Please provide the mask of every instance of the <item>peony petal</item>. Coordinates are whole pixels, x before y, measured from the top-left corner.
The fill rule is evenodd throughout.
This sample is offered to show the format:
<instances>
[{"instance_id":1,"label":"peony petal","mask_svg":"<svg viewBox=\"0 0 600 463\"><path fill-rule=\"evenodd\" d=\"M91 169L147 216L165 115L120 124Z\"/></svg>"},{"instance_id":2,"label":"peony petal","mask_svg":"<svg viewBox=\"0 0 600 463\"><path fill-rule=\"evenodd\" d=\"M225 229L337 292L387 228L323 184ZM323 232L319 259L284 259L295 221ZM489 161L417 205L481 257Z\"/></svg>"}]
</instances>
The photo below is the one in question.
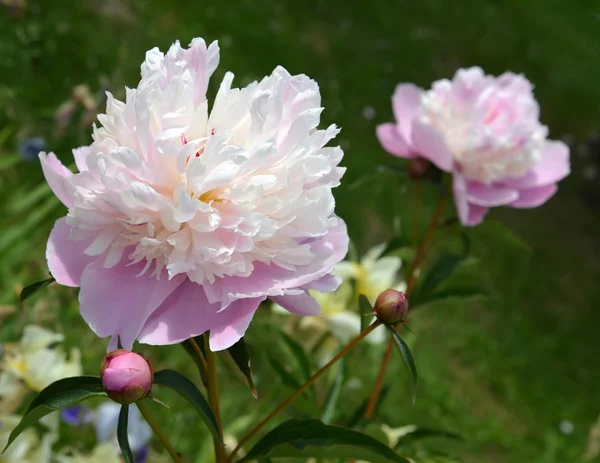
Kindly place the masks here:
<instances>
[{"instance_id":1,"label":"peony petal","mask_svg":"<svg viewBox=\"0 0 600 463\"><path fill-rule=\"evenodd\" d=\"M530 188L542 186L557 182L566 177L570 172L569 149L567 145L562 142L553 141L548 143L540 161L524 176L516 179L509 179L503 182L505 184L511 187L522 189L523 188Z\"/></svg>"},{"instance_id":2,"label":"peony petal","mask_svg":"<svg viewBox=\"0 0 600 463\"><path fill-rule=\"evenodd\" d=\"M220 313L222 314L216 326L211 328L210 333L209 346L212 351L219 351L229 348L243 337L260 303L265 298L255 298L253 299L239 300L232 304Z\"/></svg>"},{"instance_id":3,"label":"peony petal","mask_svg":"<svg viewBox=\"0 0 600 463\"><path fill-rule=\"evenodd\" d=\"M254 263L254 270L249 277L226 277L218 279L212 284L203 283L208 300L212 302L221 301L223 308L236 299L264 296L283 296L287 290L301 287L330 273L338 262L346 255L349 241L345 223L339 218L337 224L331 228L328 233L307 243L314 255L327 255L325 259L315 259L308 265L300 266L295 270L287 270L273 264L268 265L260 262Z\"/></svg>"},{"instance_id":4,"label":"peony petal","mask_svg":"<svg viewBox=\"0 0 600 463\"><path fill-rule=\"evenodd\" d=\"M416 156L411 151L409 146L403 137L400 135L398 126L392 123L386 123L377 126L376 133L378 139L384 150L393 155L406 158L411 158Z\"/></svg>"},{"instance_id":5,"label":"peony petal","mask_svg":"<svg viewBox=\"0 0 600 463\"><path fill-rule=\"evenodd\" d=\"M65 286L76 287L80 286L80 282L81 276L85 268L91 263L97 259L97 257L84 254L85 250L93 240L93 238L81 240L72 240L68 238L72 228L66 222L66 217L57 220L50 234L46 249L46 258L50 272L58 283Z\"/></svg>"},{"instance_id":6,"label":"peony petal","mask_svg":"<svg viewBox=\"0 0 600 463\"><path fill-rule=\"evenodd\" d=\"M473 204L469 204L469 212L467 220L465 224L469 226L473 226L477 225L483 221L483 219L488 212L488 208Z\"/></svg>"},{"instance_id":7,"label":"peony petal","mask_svg":"<svg viewBox=\"0 0 600 463\"><path fill-rule=\"evenodd\" d=\"M325 293L332 292L338 289L341 284L343 280L338 276L331 275L326 275L317 280L312 281L305 285L303 285L303 289L315 290L321 293Z\"/></svg>"},{"instance_id":8,"label":"peony petal","mask_svg":"<svg viewBox=\"0 0 600 463\"><path fill-rule=\"evenodd\" d=\"M293 295L276 296L269 298L274 302L290 312L300 315L321 315L321 308L315 298L309 295L307 291L301 294Z\"/></svg>"},{"instance_id":9,"label":"peony petal","mask_svg":"<svg viewBox=\"0 0 600 463\"><path fill-rule=\"evenodd\" d=\"M417 117L421 102L422 89L413 84L398 84L392 98L392 105L394 114L400 135L410 147L412 138L412 127L414 119Z\"/></svg>"},{"instance_id":10,"label":"peony petal","mask_svg":"<svg viewBox=\"0 0 600 463\"><path fill-rule=\"evenodd\" d=\"M467 223L469 214L469 206L467 196L467 187L466 182L463 176L458 172L454 172L453 177L453 189L455 201L455 204L460 221L464 226Z\"/></svg>"},{"instance_id":11,"label":"peony petal","mask_svg":"<svg viewBox=\"0 0 600 463\"><path fill-rule=\"evenodd\" d=\"M413 131L412 136L414 148L419 154L429 160L439 168L447 172L452 171L453 161L453 157L441 135L433 128L429 125L415 119L413 126Z\"/></svg>"},{"instance_id":12,"label":"peony petal","mask_svg":"<svg viewBox=\"0 0 600 463\"><path fill-rule=\"evenodd\" d=\"M69 180L73 173L60 162L54 153L47 154L42 152L39 157L44 175L51 189L61 202L68 208L72 207L74 191L74 187Z\"/></svg>"},{"instance_id":13,"label":"peony petal","mask_svg":"<svg viewBox=\"0 0 600 463\"><path fill-rule=\"evenodd\" d=\"M215 303L211 304L207 299L202 286L187 280L176 289L148 319L140 333L139 338L140 342L153 345L164 345L178 343L195 336L200 335L207 331L223 331L228 324L235 323L241 318L255 311L264 298L241 299L230 304L226 309L219 312L221 304Z\"/></svg>"},{"instance_id":14,"label":"peony petal","mask_svg":"<svg viewBox=\"0 0 600 463\"><path fill-rule=\"evenodd\" d=\"M552 197L556 192L558 188L556 184L552 184L533 188L526 189L519 191L519 198L511 203L510 206L517 208L534 208L540 206Z\"/></svg>"},{"instance_id":15,"label":"peony petal","mask_svg":"<svg viewBox=\"0 0 600 463\"><path fill-rule=\"evenodd\" d=\"M485 207L490 207L504 205L516 200L519 196L517 190L501 185L495 184L487 185L479 182L469 181L467 183L467 196L469 203Z\"/></svg>"},{"instance_id":16,"label":"peony petal","mask_svg":"<svg viewBox=\"0 0 600 463\"><path fill-rule=\"evenodd\" d=\"M81 277L81 289L79 294L80 310L83 317L93 331L100 337L112 336L113 339L119 337L124 348L130 350L148 318L185 279L185 276L177 276L172 279L167 279L165 273L158 279L153 275L146 274L138 276L144 267L145 262L130 266L122 262L111 268L105 268L98 259L86 267Z\"/></svg>"}]
</instances>

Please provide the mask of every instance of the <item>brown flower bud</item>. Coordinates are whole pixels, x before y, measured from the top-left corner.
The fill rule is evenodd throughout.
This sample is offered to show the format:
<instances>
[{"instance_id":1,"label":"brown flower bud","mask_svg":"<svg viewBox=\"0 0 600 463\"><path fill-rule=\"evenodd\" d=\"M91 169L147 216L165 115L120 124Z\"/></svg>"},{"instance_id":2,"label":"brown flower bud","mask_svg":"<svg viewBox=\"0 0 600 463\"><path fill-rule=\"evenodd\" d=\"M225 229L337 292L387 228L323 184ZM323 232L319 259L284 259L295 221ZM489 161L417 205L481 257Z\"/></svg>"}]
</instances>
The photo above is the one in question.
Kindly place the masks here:
<instances>
[{"instance_id":1,"label":"brown flower bud","mask_svg":"<svg viewBox=\"0 0 600 463\"><path fill-rule=\"evenodd\" d=\"M390 325L405 321L405 317L408 310L408 300L404 293L393 289L388 289L380 294L376 300L374 309L377 317L381 322L387 325Z\"/></svg>"}]
</instances>

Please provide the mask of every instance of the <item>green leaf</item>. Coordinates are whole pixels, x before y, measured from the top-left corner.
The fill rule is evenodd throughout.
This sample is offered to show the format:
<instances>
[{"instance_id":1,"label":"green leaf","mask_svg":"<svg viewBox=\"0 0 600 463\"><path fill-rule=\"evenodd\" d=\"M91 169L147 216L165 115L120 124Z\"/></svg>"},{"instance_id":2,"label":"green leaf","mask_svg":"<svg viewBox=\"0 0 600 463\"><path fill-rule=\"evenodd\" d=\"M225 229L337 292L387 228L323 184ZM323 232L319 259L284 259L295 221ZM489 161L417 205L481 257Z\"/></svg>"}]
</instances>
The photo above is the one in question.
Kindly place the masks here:
<instances>
[{"instance_id":1,"label":"green leaf","mask_svg":"<svg viewBox=\"0 0 600 463\"><path fill-rule=\"evenodd\" d=\"M416 366L411 352L409 347L406 343L402 337L392 326L386 325L386 327L392 336L396 346L402 357L411 375L412 383L412 391L413 389L412 399L413 405L416 400L416 392L418 377Z\"/></svg>"},{"instance_id":2,"label":"green leaf","mask_svg":"<svg viewBox=\"0 0 600 463\"><path fill-rule=\"evenodd\" d=\"M303 383L298 379L283 366L274 356L267 352L267 357L269 362L271 366L279 376L283 384L293 389L298 389Z\"/></svg>"},{"instance_id":3,"label":"green leaf","mask_svg":"<svg viewBox=\"0 0 600 463\"><path fill-rule=\"evenodd\" d=\"M364 294L360 294L359 297L360 321L360 327L361 331L367 328L371 321L371 317L370 316L374 311L373 307L366 296Z\"/></svg>"},{"instance_id":4,"label":"green leaf","mask_svg":"<svg viewBox=\"0 0 600 463\"><path fill-rule=\"evenodd\" d=\"M0 160L0 171L2 171L11 167L23 161L18 154L9 154L8 155L4 155Z\"/></svg>"},{"instance_id":5,"label":"green leaf","mask_svg":"<svg viewBox=\"0 0 600 463\"><path fill-rule=\"evenodd\" d=\"M345 359L342 357L338 363L338 370L335 376L327 397L324 409L320 419L326 424L331 423L335 416L336 409L343 387L346 378Z\"/></svg>"},{"instance_id":6,"label":"green leaf","mask_svg":"<svg viewBox=\"0 0 600 463\"><path fill-rule=\"evenodd\" d=\"M21 291L20 298L20 302L23 303L27 299L40 290L47 286L56 280L52 276L50 278L40 281L34 283L27 286Z\"/></svg>"},{"instance_id":7,"label":"green leaf","mask_svg":"<svg viewBox=\"0 0 600 463\"><path fill-rule=\"evenodd\" d=\"M411 444L419 440L426 438L445 438L459 441L463 441L463 437L458 434L446 431L439 430L431 428L415 426L413 430L402 436L398 441L395 448L397 449Z\"/></svg>"},{"instance_id":8,"label":"green leaf","mask_svg":"<svg viewBox=\"0 0 600 463\"><path fill-rule=\"evenodd\" d=\"M29 406L20 422L10 434L8 441L4 450L26 429L48 414L68 407L94 396L105 395L103 388L101 379L99 377L87 376L80 376L62 379L51 384L41 391L32 402Z\"/></svg>"},{"instance_id":9,"label":"green leaf","mask_svg":"<svg viewBox=\"0 0 600 463\"><path fill-rule=\"evenodd\" d=\"M250 358L247 347L243 337L228 349L229 354L244 377L249 387L254 398L258 398L257 390L252 377L252 371Z\"/></svg>"},{"instance_id":10,"label":"green leaf","mask_svg":"<svg viewBox=\"0 0 600 463\"><path fill-rule=\"evenodd\" d=\"M128 438L128 419L129 405L122 405L120 411L118 420L117 435L117 440L125 463L134 463L134 458L130 446Z\"/></svg>"},{"instance_id":11,"label":"green leaf","mask_svg":"<svg viewBox=\"0 0 600 463\"><path fill-rule=\"evenodd\" d=\"M303 347L298 343L287 335L285 332L281 331L280 335L282 339L287 346L294 358L296 363L301 371L304 380L308 380L311 376L311 370L310 361Z\"/></svg>"},{"instance_id":12,"label":"green leaf","mask_svg":"<svg viewBox=\"0 0 600 463\"><path fill-rule=\"evenodd\" d=\"M369 397L362 402L360 406L356 408L347 421L345 425L350 428L362 428L365 422L364 418L364 414L368 405ZM376 404L374 413L376 414L381 402L382 404L389 393L390 389L389 385L384 385L382 389Z\"/></svg>"},{"instance_id":13,"label":"green leaf","mask_svg":"<svg viewBox=\"0 0 600 463\"><path fill-rule=\"evenodd\" d=\"M400 456L380 441L370 436L357 431L337 426L327 425L317 419L300 420L294 419L285 422L276 427L259 440L255 445L239 463L247 462L265 456L272 457L331 458L346 458L350 460L366 460L373 463L384 463L388 462L409 463L407 459Z\"/></svg>"},{"instance_id":14,"label":"green leaf","mask_svg":"<svg viewBox=\"0 0 600 463\"><path fill-rule=\"evenodd\" d=\"M166 369L154 373L154 383L158 385L162 385L172 389L192 404L196 409L201 417L204 421L215 438L222 442L222 437L220 433L219 426L216 417L207 401L195 384L186 377L179 373L173 370Z\"/></svg>"},{"instance_id":15,"label":"green leaf","mask_svg":"<svg viewBox=\"0 0 600 463\"><path fill-rule=\"evenodd\" d=\"M411 301L413 308L420 304L424 303L441 283L451 276L452 274L464 260L464 256L449 254L443 254L429 269L424 276L420 277L418 285L415 289Z\"/></svg>"}]
</instances>

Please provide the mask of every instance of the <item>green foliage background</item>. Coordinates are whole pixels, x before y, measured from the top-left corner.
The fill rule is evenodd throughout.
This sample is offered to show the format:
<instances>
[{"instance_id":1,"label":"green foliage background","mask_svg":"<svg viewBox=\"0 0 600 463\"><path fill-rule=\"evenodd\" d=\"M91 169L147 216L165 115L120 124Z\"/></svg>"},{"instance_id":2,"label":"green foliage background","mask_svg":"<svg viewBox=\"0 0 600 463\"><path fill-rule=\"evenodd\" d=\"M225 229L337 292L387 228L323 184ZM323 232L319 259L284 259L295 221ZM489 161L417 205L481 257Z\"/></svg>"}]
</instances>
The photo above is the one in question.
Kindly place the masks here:
<instances>
[{"instance_id":1,"label":"green foliage background","mask_svg":"<svg viewBox=\"0 0 600 463\"><path fill-rule=\"evenodd\" d=\"M430 456L440 449L468 462L545 463L580 462L587 446L588 430L600 413L600 348L597 331L600 322L598 272L600 265L598 186L580 172L593 169L599 153L577 148L600 126L600 66L599 3L591 1L543 0L465 0L279 1L266 0L174 1L95 0L67 1L29 1L21 13L4 8L0 21L0 303L17 311L0 322L1 340L16 340L24 323L37 321L66 332L69 344L82 347L87 374L95 374L105 344L94 337L77 315L75 292L53 285L18 309L14 298L22 286L45 276L44 245L54 219L65 211L43 183L39 162L21 162L15 153L19 138L43 135L52 151L71 165L71 148L90 142L90 128L81 126L78 113L63 137L54 131L54 113L76 85L87 84L96 93L107 87L116 97L124 96L124 85L136 86L144 52L157 45L164 50L177 38L185 45L195 36L221 40L221 63L212 82L213 93L225 70L234 71L239 86L268 74L279 63L293 73L306 73L320 82L324 106L323 125L334 122L343 128L338 140L345 151L346 183L337 190L338 212L349 224L351 234L361 252L393 236L394 217L400 217L403 229L411 231L412 189L395 175L381 174L352 190L349 185L381 164L403 165L383 152L374 136L375 125L392 119L390 97L396 83L407 81L427 87L432 80L451 76L459 66L481 65L488 73L522 72L535 83L543 119L555 139L564 137L573 143L573 175L562 184L558 196L537 210L495 210L490 217L510 225L528 244L528 251L499 235L495 227L487 225L468 231L472 241L472 258L493 296L487 300L433 302L413 315L411 344L422 379L416 407L411 406L409 381L398 358L387 379L395 382L377 418L393 426L417 423L460 433L468 440L465 444L420 444L406 452ZM289 388L270 388L272 372L265 352L274 348L282 320L264 315L248 332L260 400L254 401L243 384L223 368L224 421L229 432L239 433L290 392ZM159 412L181 451L200 462L210 450L208 435L185 405L167 394L176 413ZM364 347L353 353L347 364L349 375L363 380L357 388L346 387L338 409L338 420L348 417L368 392L381 351ZM180 347L148 350L158 363L190 372L194 370ZM290 409L288 417L314 415L314 405L305 396ZM434 207L435 190L424 188L421 228ZM574 432L564 436L557 427L563 419L573 422ZM85 430L73 430L82 445L91 438ZM467 266L457 278L472 278ZM317 387L317 399L326 393Z\"/></svg>"}]
</instances>

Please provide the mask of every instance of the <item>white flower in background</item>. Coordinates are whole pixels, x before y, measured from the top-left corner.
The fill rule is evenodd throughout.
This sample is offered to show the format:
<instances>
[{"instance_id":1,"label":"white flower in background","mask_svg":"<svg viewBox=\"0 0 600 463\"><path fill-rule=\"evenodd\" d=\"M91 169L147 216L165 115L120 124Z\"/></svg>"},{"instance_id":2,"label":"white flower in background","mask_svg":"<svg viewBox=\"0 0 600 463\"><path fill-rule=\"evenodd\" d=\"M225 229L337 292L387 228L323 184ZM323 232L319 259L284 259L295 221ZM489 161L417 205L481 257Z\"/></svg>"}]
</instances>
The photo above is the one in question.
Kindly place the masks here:
<instances>
[{"instance_id":1,"label":"white flower in background","mask_svg":"<svg viewBox=\"0 0 600 463\"><path fill-rule=\"evenodd\" d=\"M55 347L56 343L64 341L64 336L34 325L29 325L25 327L23 336L18 345L6 347L2 364L3 371L0 375L0 396L15 394L16 389L24 383L27 388L33 391L38 392L57 380L82 374L79 350L75 348L71 350L69 359L61 348Z\"/></svg>"},{"instance_id":2,"label":"white flower in background","mask_svg":"<svg viewBox=\"0 0 600 463\"><path fill-rule=\"evenodd\" d=\"M51 463L52 446L57 439L57 435L53 432L46 432L41 438L34 428L29 428L22 433L3 454L0 455L0 463ZM4 415L0 417L0 448L3 449L7 443L11 432L18 424L21 420L21 417L16 415Z\"/></svg>"},{"instance_id":3,"label":"white flower in background","mask_svg":"<svg viewBox=\"0 0 600 463\"><path fill-rule=\"evenodd\" d=\"M386 245L382 244L374 247L367 252L359 262L343 261L336 265L333 274L342 279L342 283L336 291L328 293L320 293L316 291L311 291L311 295L315 298L321 307L323 317L306 317L301 320L299 327L319 331L325 322L327 328L341 343L346 343L360 332L361 320L358 305L358 295L364 294L373 305L379 294L387 289L406 290L406 283L400 279L399 273L402 263L400 258L393 256L380 257ZM377 344L385 341L385 327L379 327L365 339L373 344ZM288 313L276 306L277 311L281 313Z\"/></svg>"},{"instance_id":4,"label":"white flower in background","mask_svg":"<svg viewBox=\"0 0 600 463\"><path fill-rule=\"evenodd\" d=\"M94 421L97 443L107 442L112 443L115 449L118 449L117 434L118 418L121 406L112 402L107 402L102 404L97 408ZM152 436L152 430L142 416L137 406L131 405L129 410L128 431L128 437L131 449L133 453L137 453L143 450L150 440Z\"/></svg>"}]
</instances>

